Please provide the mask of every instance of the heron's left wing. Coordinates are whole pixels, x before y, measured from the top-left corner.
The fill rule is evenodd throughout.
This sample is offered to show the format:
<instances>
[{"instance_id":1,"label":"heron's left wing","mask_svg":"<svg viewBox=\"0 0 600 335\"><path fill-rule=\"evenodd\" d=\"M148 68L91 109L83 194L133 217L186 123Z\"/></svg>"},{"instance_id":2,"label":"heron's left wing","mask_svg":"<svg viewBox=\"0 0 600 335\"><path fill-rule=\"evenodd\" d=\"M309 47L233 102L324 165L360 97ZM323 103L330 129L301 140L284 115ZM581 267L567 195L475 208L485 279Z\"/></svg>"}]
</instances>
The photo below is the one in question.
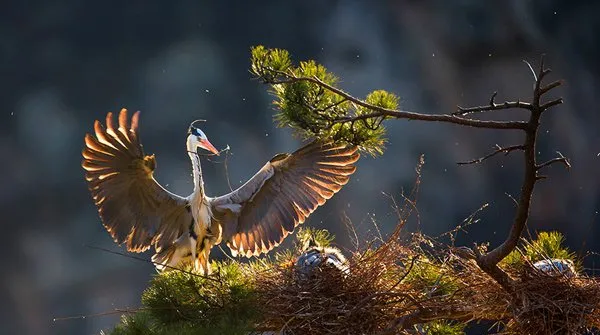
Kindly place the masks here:
<instances>
[{"instance_id":1,"label":"heron's left wing","mask_svg":"<svg viewBox=\"0 0 600 335\"><path fill-rule=\"evenodd\" d=\"M125 241L128 251L143 252L153 245L158 253L171 246L175 240L185 232L193 221L187 200L164 189L153 177L156 163L153 155L145 155L140 141L138 128L139 120L139 112L133 114L130 125L128 121L127 112L124 108L119 115L117 128L113 123L112 113L108 113L105 127L97 120L94 125L95 135L85 134L85 147L82 152L83 158L82 166L86 172L85 177L103 224L115 241L120 244Z\"/></svg>"},{"instance_id":2,"label":"heron's left wing","mask_svg":"<svg viewBox=\"0 0 600 335\"><path fill-rule=\"evenodd\" d=\"M223 228L223 237L233 254L241 254L248 257L269 251L280 243L298 225L302 223L318 206L322 205L345 185L356 168L353 164L360 158L356 147L332 142L325 143L316 141L301 148L292 154L279 154L269 161L248 181L238 189L226 195L211 200L214 218Z\"/></svg>"}]
</instances>

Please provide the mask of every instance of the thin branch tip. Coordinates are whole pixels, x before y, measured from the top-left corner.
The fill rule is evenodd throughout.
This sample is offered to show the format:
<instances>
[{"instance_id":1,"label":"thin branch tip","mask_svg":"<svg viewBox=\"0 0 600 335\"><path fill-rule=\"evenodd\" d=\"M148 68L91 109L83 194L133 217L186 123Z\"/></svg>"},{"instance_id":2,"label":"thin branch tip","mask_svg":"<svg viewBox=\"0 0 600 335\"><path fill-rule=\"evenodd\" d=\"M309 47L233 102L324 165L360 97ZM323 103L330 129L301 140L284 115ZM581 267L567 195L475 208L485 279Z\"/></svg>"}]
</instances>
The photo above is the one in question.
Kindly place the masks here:
<instances>
[{"instance_id":1,"label":"thin branch tip","mask_svg":"<svg viewBox=\"0 0 600 335\"><path fill-rule=\"evenodd\" d=\"M495 105L495 99L498 93L499 92L495 91L494 92L491 97L490 100L489 105L491 106Z\"/></svg>"},{"instance_id":2,"label":"thin branch tip","mask_svg":"<svg viewBox=\"0 0 600 335\"><path fill-rule=\"evenodd\" d=\"M564 83L563 82L562 80L557 80L547 85L540 89L540 93L541 95L545 94L551 90L560 86Z\"/></svg>"},{"instance_id":3,"label":"thin branch tip","mask_svg":"<svg viewBox=\"0 0 600 335\"><path fill-rule=\"evenodd\" d=\"M550 108L563 103L563 98L558 98L556 99L551 101L540 106L540 108L543 112L544 111Z\"/></svg>"},{"instance_id":4,"label":"thin branch tip","mask_svg":"<svg viewBox=\"0 0 600 335\"><path fill-rule=\"evenodd\" d=\"M563 164L568 171L572 167L569 160L559 152L557 152L559 156L559 157L554 158L547 161L543 163L536 165L536 168L538 171L545 167L549 166L553 164L558 163Z\"/></svg>"},{"instance_id":5,"label":"thin branch tip","mask_svg":"<svg viewBox=\"0 0 600 335\"><path fill-rule=\"evenodd\" d=\"M527 60L523 60L523 62L527 65L531 72L534 78L534 81L538 82L538 78L536 73L531 64Z\"/></svg>"},{"instance_id":6,"label":"thin branch tip","mask_svg":"<svg viewBox=\"0 0 600 335\"><path fill-rule=\"evenodd\" d=\"M523 145L513 145L505 147L502 147L497 144L495 146L495 150L488 154L482 157L469 161L461 162L457 162L458 165L466 165L477 164L481 163L485 160L490 158L498 154L503 153L506 155L513 151L520 150L525 150L525 146Z\"/></svg>"}]
</instances>

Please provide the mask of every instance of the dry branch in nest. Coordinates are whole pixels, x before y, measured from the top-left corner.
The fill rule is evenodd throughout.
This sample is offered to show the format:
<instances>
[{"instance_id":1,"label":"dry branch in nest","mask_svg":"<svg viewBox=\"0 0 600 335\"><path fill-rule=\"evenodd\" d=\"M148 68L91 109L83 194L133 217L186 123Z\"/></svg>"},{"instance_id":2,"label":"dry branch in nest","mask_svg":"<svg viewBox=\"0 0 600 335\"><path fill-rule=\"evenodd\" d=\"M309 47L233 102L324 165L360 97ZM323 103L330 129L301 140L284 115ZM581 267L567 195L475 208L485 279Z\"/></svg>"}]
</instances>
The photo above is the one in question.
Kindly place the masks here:
<instances>
[{"instance_id":1,"label":"dry branch in nest","mask_svg":"<svg viewBox=\"0 0 600 335\"><path fill-rule=\"evenodd\" d=\"M405 204L401 209L393 202L399 221L395 230L388 239L375 246L375 241L368 243L365 250L355 252L348 260L348 273L327 267L313 272L311 277L300 276L296 269L294 255L269 270L257 274L255 281L260 305L264 307L264 322L259 328L279 330L285 334L401 334L416 330L415 326L441 320L467 323L471 321L488 321L496 324L501 332L507 334L577 334L599 327L600 283L594 278L559 275L537 270L531 262L504 264L502 269L512 281L514 290L510 292L478 265L475 253L469 249L455 248L418 233L412 234L410 239L402 238L402 228L410 216L416 212L416 199L420 183L420 174L423 163L422 157L418 165L415 186L409 196L402 195ZM548 243L553 243L557 251L562 241L556 234L539 234ZM540 242L525 242L529 249L538 249ZM545 258L552 256L546 253Z\"/></svg>"},{"instance_id":2,"label":"dry branch in nest","mask_svg":"<svg viewBox=\"0 0 600 335\"><path fill-rule=\"evenodd\" d=\"M410 311L413 298L402 280L409 271L411 263L405 264L401 260L409 260L417 256L413 251L394 242L389 241L376 249L357 253L348 260L348 273L333 267L324 267L313 271L309 277L298 274L293 258L269 271L258 274L256 284L260 305L264 306L265 325L261 328L282 330L292 334L372 334L384 330L391 321Z\"/></svg>"},{"instance_id":3,"label":"dry branch in nest","mask_svg":"<svg viewBox=\"0 0 600 335\"><path fill-rule=\"evenodd\" d=\"M509 292L494 278L477 264L476 255L469 249L452 247L436 239L415 232L408 238L403 237L402 229L410 216L416 212L416 199L421 180L420 172L424 162L422 157L416 169L417 176L414 188L408 196L403 195L404 207L394 205L399 221L391 236L376 246L376 241L368 242L365 250L355 252L347 260L348 272L331 267L318 268L309 278L301 275L295 266L295 256L291 255L268 270L256 274L255 283L258 298L264 318L259 328L278 330L286 334L405 334L431 322L439 321L467 323L471 321L488 321L496 324L503 334L583 334L590 329L600 329L600 283L597 279L559 272L538 270L525 255L515 253L510 263L500 265L514 284L514 291ZM536 241L525 241L525 250L546 260L556 256L574 256L561 246L563 239L558 233L540 233ZM547 246L548 251L542 250L542 246Z\"/></svg>"},{"instance_id":4,"label":"dry branch in nest","mask_svg":"<svg viewBox=\"0 0 600 335\"><path fill-rule=\"evenodd\" d=\"M416 233L409 241L401 242L399 236L395 234L378 247L357 253L348 259L349 272L345 273L331 267L320 268L307 278L297 274L293 256L268 271L263 271L255 278L257 293L264 318L259 328L278 330L285 334L403 334L419 325L441 320L462 322L485 321L496 323L501 334L584 334L592 329L600 329L600 283L597 279L583 276L571 277L561 274L550 274L540 271L529 264L519 269L505 268L515 282L515 292L509 293L477 265L475 261L455 254L434 241ZM435 251L427 251L424 246L434 246Z\"/></svg>"},{"instance_id":5,"label":"dry branch in nest","mask_svg":"<svg viewBox=\"0 0 600 335\"><path fill-rule=\"evenodd\" d=\"M399 223L393 234L377 247L373 247L375 241L370 242L365 250L354 252L347 261L347 272L334 267L319 267L306 276L303 272L297 271L294 254L271 269L256 274L255 283L259 305L264 306L264 323L260 328L279 330L288 334L373 334L385 331L394 320L415 310L418 306L416 286L404 282L420 257L417 238L404 244L400 237L402 228L413 209L407 196L406 207L398 211ZM417 168L417 178L411 196L414 200L420 183L420 174L423 161L422 156Z\"/></svg>"},{"instance_id":6,"label":"dry branch in nest","mask_svg":"<svg viewBox=\"0 0 600 335\"><path fill-rule=\"evenodd\" d=\"M520 274L515 286L515 290L511 306L512 310L512 318L507 324L506 331L510 334L585 334L595 329L600 329L600 282L597 278L583 277L569 277L565 275L555 275L544 273L528 264Z\"/></svg>"}]
</instances>

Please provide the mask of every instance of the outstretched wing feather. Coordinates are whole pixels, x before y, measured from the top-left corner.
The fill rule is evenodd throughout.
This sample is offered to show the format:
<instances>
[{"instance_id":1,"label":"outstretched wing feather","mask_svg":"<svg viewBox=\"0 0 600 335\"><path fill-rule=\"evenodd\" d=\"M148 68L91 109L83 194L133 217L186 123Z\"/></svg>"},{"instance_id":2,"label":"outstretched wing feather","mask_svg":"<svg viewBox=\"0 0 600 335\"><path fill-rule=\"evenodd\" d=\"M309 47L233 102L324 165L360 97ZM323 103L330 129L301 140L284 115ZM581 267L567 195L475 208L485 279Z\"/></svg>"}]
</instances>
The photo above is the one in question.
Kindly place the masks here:
<instances>
[{"instance_id":1,"label":"outstretched wing feather","mask_svg":"<svg viewBox=\"0 0 600 335\"><path fill-rule=\"evenodd\" d=\"M186 210L187 200L165 190L153 177L154 165L154 156L144 156L138 133L139 112L134 113L129 124L127 112L124 108L118 115L118 128L115 128L112 112L106 115L106 128L97 120L94 125L94 136L86 133L85 146L82 152L83 159L82 166L86 172L86 180L104 226L117 243L125 243L129 251L143 252L153 245L158 251L170 245L188 228L192 218L191 214Z\"/></svg>"},{"instance_id":2,"label":"outstretched wing feather","mask_svg":"<svg viewBox=\"0 0 600 335\"><path fill-rule=\"evenodd\" d=\"M315 141L303 147L292 154L277 155L246 183L236 190L226 195L211 200L216 221L223 225L223 237L234 254L238 253L248 257L269 251L281 242L298 225L302 223L318 206L322 205L344 186L355 169L354 163L360 158L356 147L331 142L325 143ZM231 204L238 204L242 207L237 211L231 210Z\"/></svg>"}]
</instances>

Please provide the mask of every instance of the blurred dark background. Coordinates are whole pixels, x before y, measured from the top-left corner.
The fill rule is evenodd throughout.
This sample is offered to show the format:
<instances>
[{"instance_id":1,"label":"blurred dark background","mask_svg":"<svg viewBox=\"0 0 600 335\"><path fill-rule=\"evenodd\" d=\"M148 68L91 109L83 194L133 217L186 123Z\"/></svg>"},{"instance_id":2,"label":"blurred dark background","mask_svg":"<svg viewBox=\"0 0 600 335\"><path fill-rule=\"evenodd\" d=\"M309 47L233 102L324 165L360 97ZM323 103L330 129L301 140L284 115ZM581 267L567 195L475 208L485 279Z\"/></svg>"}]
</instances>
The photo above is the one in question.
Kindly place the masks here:
<instances>
[{"instance_id":1,"label":"blurred dark background","mask_svg":"<svg viewBox=\"0 0 600 335\"><path fill-rule=\"evenodd\" d=\"M248 69L249 48L256 44L289 49L295 59L315 58L340 76L343 88L360 97L378 87L400 94L403 109L427 113L449 113L458 105L486 104L493 90L499 92L496 100L530 98L533 78L523 59L538 65L540 54L547 54L547 64L555 71L550 78L566 80L559 92L566 103L552 110L543 121L539 159L553 158L557 150L572 159L573 168L568 172L558 165L547 170L550 179L537 185L528 231L560 229L572 250L600 251L597 210L600 206L600 112L598 107L600 43L600 1L517 0L495 1L217 1L44 1L3 2L0 8L0 158L0 199L2 246L0 334L96 334L118 322L118 315L52 322L55 317L95 314L139 305L139 297L154 271L150 264L92 249L87 244L119 250L102 227L86 187L80 165L83 136L92 129L93 121L123 107L142 111L141 132L146 151L157 155L159 181L176 193L187 195L192 191L191 168L184 146L187 127L192 119L206 118L205 131L217 148L231 147L231 155L203 162L209 195L228 192L225 164L234 187L247 179L277 152L293 150L300 145L287 129L275 129L272 120L273 110L267 88L251 78ZM350 245L340 217L344 211L365 235L375 219L385 235L396 223L390 199L381 192L396 196L413 186L415 165L421 152L426 159L419 202L421 228L432 236L451 229L486 202L491 206L480 214L482 220L460 236L460 243L488 240L495 246L504 238L513 217L514 204L508 195L518 196L523 164L519 156L498 157L478 166L458 166L454 163L486 154L494 144L513 144L520 140L519 133L464 128L446 124L390 121L388 149L383 157L362 159L352 181L305 224L333 230L341 245ZM498 112L497 118L522 117L519 113ZM592 270L598 257L589 256L584 264Z\"/></svg>"}]
</instances>

